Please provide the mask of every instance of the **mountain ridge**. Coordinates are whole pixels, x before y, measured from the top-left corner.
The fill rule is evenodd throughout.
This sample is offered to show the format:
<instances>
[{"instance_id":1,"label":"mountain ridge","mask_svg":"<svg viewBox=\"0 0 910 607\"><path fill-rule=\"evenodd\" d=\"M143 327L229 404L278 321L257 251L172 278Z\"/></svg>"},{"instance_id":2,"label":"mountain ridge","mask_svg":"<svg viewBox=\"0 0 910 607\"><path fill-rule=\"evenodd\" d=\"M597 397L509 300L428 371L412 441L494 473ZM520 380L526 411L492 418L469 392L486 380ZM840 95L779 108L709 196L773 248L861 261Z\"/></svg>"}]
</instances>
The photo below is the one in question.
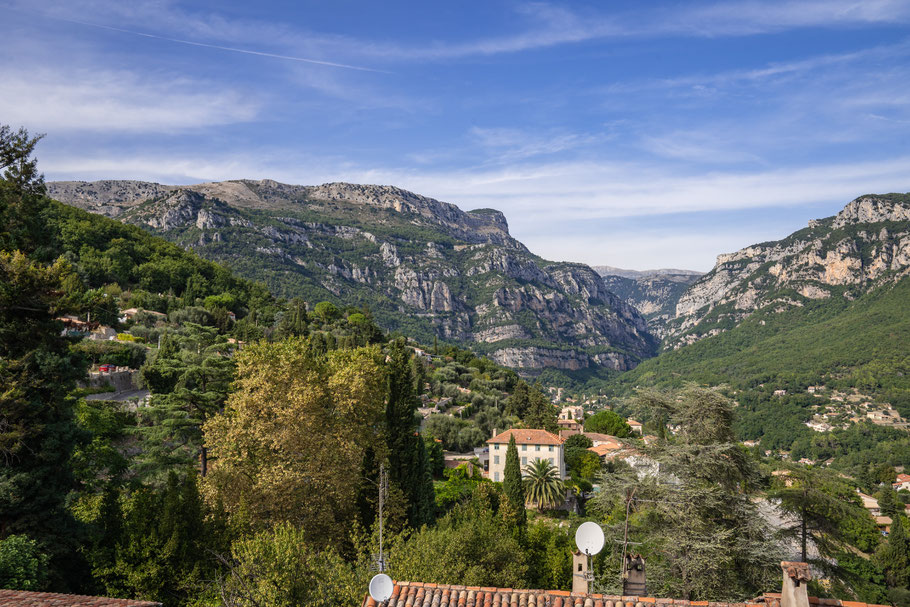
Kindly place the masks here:
<instances>
[{"instance_id":1,"label":"mountain ridge","mask_svg":"<svg viewBox=\"0 0 910 607\"><path fill-rule=\"evenodd\" d=\"M369 305L386 327L430 342L435 337L471 345L500 364L533 372L549 367L572 371L596 366L612 371L625 371L656 352L657 344L640 313L609 291L598 274L585 265L543 260L510 235L504 214L490 208L465 212L456 206L391 186L332 183L315 186L295 186L268 180L244 180L180 186L111 180L99 182L49 182L49 194L63 202L141 226L217 262L227 263L242 275L258 278L279 294L305 297L308 301L335 300Z\"/></svg>"},{"instance_id":2,"label":"mountain ridge","mask_svg":"<svg viewBox=\"0 0 910 607\"><path fill-rule=\"evenodd\" d=\"M885 282L895 282L910 273L910 194L863 195L848 203L837 215L810 221L807 226L780 240L753 244L735 252L718 255L715 267L696 281L678 298L674 317L668 321L664 347L677 348L729 329L759 309L772 305L781 310L804 305L810 301L835 297L855 298Z\"/></svg>"}]
</instances>

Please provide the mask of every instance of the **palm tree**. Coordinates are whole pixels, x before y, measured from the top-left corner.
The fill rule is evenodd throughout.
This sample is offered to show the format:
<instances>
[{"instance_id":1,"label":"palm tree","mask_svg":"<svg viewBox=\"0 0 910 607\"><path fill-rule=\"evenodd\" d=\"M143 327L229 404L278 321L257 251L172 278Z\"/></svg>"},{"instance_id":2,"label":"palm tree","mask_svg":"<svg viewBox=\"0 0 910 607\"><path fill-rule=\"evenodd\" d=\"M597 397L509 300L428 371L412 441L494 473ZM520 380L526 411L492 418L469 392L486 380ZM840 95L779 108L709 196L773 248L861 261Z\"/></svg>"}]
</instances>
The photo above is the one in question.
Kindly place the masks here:
<instances>
[{"instance_id":1,"label":"palm tree","mask_svg":"<svg viewBox=\"0 0 910 607\"><path fill-rule=\"evenodd\" d=\"M525 477L523 481L525 485L528 502L534 504L541 510L547 507L554 508L564 500L565 494L564 484L559 475L558 469L547 459L536 459L529 465L525 467Z\"/></svg>"}]
</instances>

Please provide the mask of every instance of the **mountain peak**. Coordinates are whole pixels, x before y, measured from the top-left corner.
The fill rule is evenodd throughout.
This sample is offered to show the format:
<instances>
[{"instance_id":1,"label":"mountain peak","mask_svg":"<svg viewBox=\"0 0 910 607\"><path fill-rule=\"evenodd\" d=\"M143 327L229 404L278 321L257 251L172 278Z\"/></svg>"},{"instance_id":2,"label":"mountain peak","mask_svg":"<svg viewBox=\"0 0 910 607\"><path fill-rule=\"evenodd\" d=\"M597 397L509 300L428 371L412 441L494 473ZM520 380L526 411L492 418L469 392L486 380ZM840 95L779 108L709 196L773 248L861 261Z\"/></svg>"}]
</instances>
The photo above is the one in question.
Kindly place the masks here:
<instances>
[{"instance_id":1,"label":"mountain peak","mask_svg":"<svg viewBox=\"0 0 910 607\"><path fill-rule=\"evenodd\" d=\"M887 221L910 221L910 194L900 194L892 193L881 195L867 195L861 196L847 204L841 212L835 217L833 225L836 229L849 224L862 223L877 223Z\"/></svg>"}]
</instances>

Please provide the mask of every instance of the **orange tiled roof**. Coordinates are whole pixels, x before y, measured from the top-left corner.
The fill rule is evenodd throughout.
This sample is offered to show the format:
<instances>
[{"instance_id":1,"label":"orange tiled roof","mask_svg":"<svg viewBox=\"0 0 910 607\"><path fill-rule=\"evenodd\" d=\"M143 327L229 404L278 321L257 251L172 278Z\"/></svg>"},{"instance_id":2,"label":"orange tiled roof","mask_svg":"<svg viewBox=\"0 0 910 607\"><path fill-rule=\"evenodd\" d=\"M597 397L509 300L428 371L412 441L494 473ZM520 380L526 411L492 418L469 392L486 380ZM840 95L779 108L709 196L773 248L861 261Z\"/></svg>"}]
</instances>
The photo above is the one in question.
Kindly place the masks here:
<instances>
[{"instance_id":1,"label":"orange tiled roof","mask_svg":"<svg viewBox=\"0 0 910 607\"><path fill-rule=\"evenodd\" d=\"M533 590L439 584L401 581L395 583L392 596L388 601L380 604L384 607L419 607L431 605L441 607L506 607L513 606L537 607L663 607L668 605L694 607L706 606L717 607L780 607L781 595L769 593L745 603L712 602L645 597L574 593L557 590ZM885 607L863 603L809 597L810 606L829 607ZM361 607L377 607L377 603L367 594Z\"/></svg>"},{"instance_id":2,"label":"orange tiled roof","mask_svg":"<svg viewBox=\"0 0 910 607\"><path fill-rule=\"evenodd\" d=\"M120 599L91 596L38 592L34 592L0 589L0 605L7 607L161 607L161 603L128 599Z\"/></svg>"},{"instance_id":3,"label":"orange tiled roof","mask_svg":"<svg viewBox=\"0 0 910 607\"><path fill-rule=\"evenodd\" d=\"M510 429L488 440L487 443L501 443L508 444L513 433L517 444L561 445L565 440L545 430L537 429Z\"/></svg>"},{"instance_id":4,"label":"orange tiled roof","mask_svg":"<svg viewBox=\"0 0 910 607\"><path fill-rule=\"evenodd\" d=\"M591 432L583 432L584 436L588 437L590 439L595 442L600 441L606 442L607 441L618 441L617 437L610 435L601 433Z\"/></svg>"},{"instance_id":5,"label":"orange tiled roof","mask_svg":"<svg viewBox=\"0 0 910 607\"><path fill-rule=\"evenodd\" d=\"M605 443L592 447L588 448L588 450L593 452L601 457L610 453L625 448L621 443L615 442L617 443Z\"/></svg>"}]
</instances>

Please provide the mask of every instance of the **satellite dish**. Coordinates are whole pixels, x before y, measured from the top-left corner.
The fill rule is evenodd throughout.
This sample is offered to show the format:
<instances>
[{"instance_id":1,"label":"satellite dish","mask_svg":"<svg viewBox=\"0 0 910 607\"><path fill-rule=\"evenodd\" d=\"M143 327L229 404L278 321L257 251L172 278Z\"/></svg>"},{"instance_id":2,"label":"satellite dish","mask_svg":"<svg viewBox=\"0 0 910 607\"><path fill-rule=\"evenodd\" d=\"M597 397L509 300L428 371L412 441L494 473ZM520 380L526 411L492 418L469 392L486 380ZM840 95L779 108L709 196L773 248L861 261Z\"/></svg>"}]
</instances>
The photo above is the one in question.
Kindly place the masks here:
<instances>
[{"instance_id":1,"label":"satellite dish","mask_svg":"<svg viewBox=\"0 0 910 607\"><path fill-rule=\"evenodd\" d=\"M605 541L604 533L600 526L593 522L588 521L578 527L575 536L575 542L580 552L590 555L598 554L603 548Z\"/></svg>"},{"instance_id":2,"label":"satellite dish","mask_svg":"<svg viewBox=\"0 0 910 607\"><path fill-rule=\"evenodd\" d=\"M383 573L379 573L372 578L369 584L369 594L377 603L381 603L389 599L392 595L394 584L391 578L387 575Z\"/></svg>"}]
</instances>

